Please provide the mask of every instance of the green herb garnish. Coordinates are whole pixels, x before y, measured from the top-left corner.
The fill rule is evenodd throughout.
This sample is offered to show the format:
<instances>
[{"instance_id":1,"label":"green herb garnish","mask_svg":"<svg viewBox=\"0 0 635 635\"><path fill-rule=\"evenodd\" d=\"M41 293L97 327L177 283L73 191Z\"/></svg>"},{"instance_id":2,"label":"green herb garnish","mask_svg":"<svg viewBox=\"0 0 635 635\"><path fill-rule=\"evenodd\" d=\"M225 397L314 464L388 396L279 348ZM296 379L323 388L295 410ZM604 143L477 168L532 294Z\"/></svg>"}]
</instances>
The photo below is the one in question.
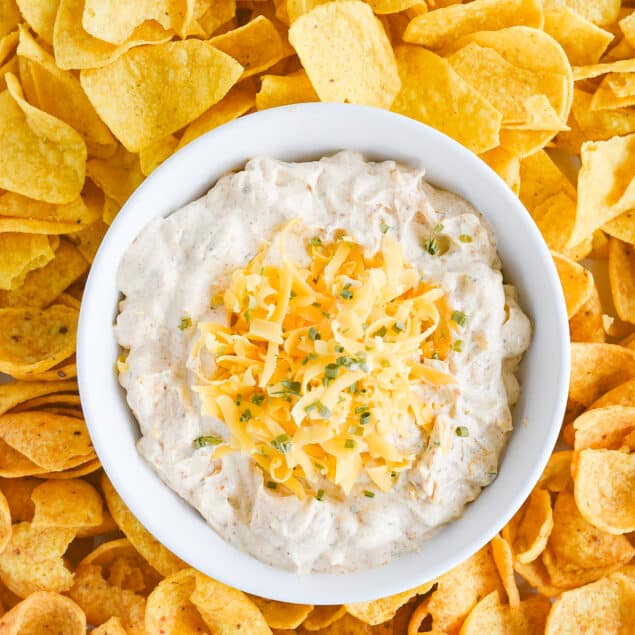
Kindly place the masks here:
<instances>
[{"instance_id":1,"label":"green herb garnish","mask_svg":"<svg viewBox=\"0 0 635 635\"><path fill-rule=\"evenodd\" d=\"M321 336L317 329L313 326L311 328L310 326L308 333L309 339L313 341L320 340Z\"/></svg>"},{"instance_id":2,"label":"green herb garnish","mask_svg":"<svg viewBox=\"0 0 635 635\"><path fill-rule=\"evenodd\" d=\"M382 221L380 224L380 231L384 234L386 234L389 230L390 229L389 225Z\"/></svg>"},{"instance_id":3,"label":"green herb garnish","mask_svg":"<svg viewBox=\"0 0 635 635\"><path fill-rule=\"evenodd\" d=\"M318 402L318 413L322 418L327 419L331 417L332 413L330 409L320 402Z\"/></svg>"},{"instance_id":4,"label":"green herb garnish","mask_svg":"<svg viewBox=\"0 0 635 635\"><path fill-rule=\"evenodd\" d=\"M319 501L323 501L325 497L325 490L323 489L319 489L316 495L316 499Z\"/></svg>"},{"instance_id":5,"label":"green herb garnish","mask_svg":"<svg viewBox=\"0 0 635 635\"><path fill-rule=\"evenodd\" d=\"M250 410L248 409L247 409L241 414L240 419L241 422L245 422L251 419L252 415Z\"/></svg>"},{"instance_id":6,"label":"green herb garnish","mask_svg":"<svg viewBox=\"0 0 635 635\"><path fill-rule=\"evenodd\" d=\"M344 447L347 449L353 449L355 446L356 445L354 440L351 439L347 439L345 442Z\"/></svg>"},{"instance_id":7,"label":"green herb garnish","mask_svg":"<svg viewBox=\"0 0 635 635\"><path fill-rule=\"evenodd\" d=\"M262 394L254 394L250 399L250 401L256 405L260 406L263 402L265 398L266 397Z\"/></svg>"},{"instance_id":8,"label":"green herb garnish","mask_svg":"<svg viewBox=\"0 0 635 635\"><path fill-rule=\"evenodd\" d=\"M325 370L325 376L330 379L335 379L337 376L339 372L339 368L338 364L334 363L330 363L326 365Z\"/></svg>"},{"instance_id":9,"label":"green herb garnish","mask_svg":"<svg viewBox=\"0 0 635 635\"><path fill-rule=\"evenodd\" d=\"M350 283L346 283L343 287L340 293L341 296L345 299L349 300L353 298L353 293L350 289L351 285Z\"/></svg>"},{"instance_id":10,"label":"green herb garnish","mask_svg":"<svg viewBox=\"0 0 635 635\"><path fill-rule=\"evenodd\" d=\"M192 319L189 317L182 317L178 328L182 331L186 330L192 326Z\"/></svg>"},{"instance_id":11,"label":"green herb garnish","mask_svg":"<svg viewBox=\"0 0 635 635\"><path fill-rule=\"evenodd\" d=\"M357 436L362 436L364 433L363 427L359 426L352 425L347 428L347 433L350 434Z\"/></svg>"},{"instance_id":12,"label":"green herb garnish","mask_svg":"<svg viewBox=\"0 0 635 635\"><path fill-rule=\"evenodd\" d=\"M459 236L459 240L464 243L470 243L472 242L472 238L470 235L466 234L460 234Z\"/></svg>"},{"instance_id":13,"label":"green herb garnish","mask_svg":"<svg viewBox=\"0 0 635 635\"><path fill-rule=\"evenodd\" d=\"M387 331L387 327L383 326L376 331L375 331L373 335L376 336L382 337L382 338L386 335Z\"/></svg>"},{"instance_id":14,"label":"green herb garnish","mask_svg":"<svg viewBox=\"0 0 635 635\"><path fill-rule=\"evenodd\" d=\"M367 425L369 422L371 417L371 413L368 411L364 412L360 415L360 421L361 425Z\"/></svg>"},{"instance_id":15,"label":"green herb garnish","mask_svg":"<svg viewBox=\"0 0 635 635\"><path fill-rule=\"evenodd\" d=\"M270 489L276 489L277 487L277 483L272 481L267 481L266 483L266 487Z\"/></svg>"},{"instance_id":16,"label":"green herb garnish","mask_svg":"<svg viewBox=\"0 0 635 635\"><path fill-rule=\"evenodd\" d=\"M438 243L437 239L433 237L428 237L424 242L423 247L425 251L432 255L438 255L440 251L439 243Z\"/></svg>"},{"instance_id":17,"label":"green herb garnish","mask_svg":"<svg viewBox=\"0 0 635 635\"><path fill-rule=\"evenodd\" d=\"M404 331L405 327L404 323L400 321L396 321L392 326L392 330L397 333Z\"/></svg>"},{"instance_id":18,"label":"green herb garnish","mask_svg":"<svg viewBox=\"0 0 635 635\"><path fill-rule=\"evenodd\" d=\"M316 236L314 236L309 240L309 244L313 246L322 246L322 242L320 238Z\"/></svg>"},{"instance_id":19,"label":"green herb garnish","mask_svg":"<svg viewBox=\"0 0 635 635\"><path fill-rule=\"evenodd\" d=\"M456 435L460 437L467 437L469 436L469 432L466 426L458 426L456 429Z\"/></svg>"},{"instance_id":20,"label":"green herb garnish","mask_svg":"<svg viewBox=\"0 0 635 635\"><path fill-rule=\"evenodd\" d=\"M221 444L223 441L222 437L215 435L207 435L196 438L193 442L193 448L198 449L208 446L213 446Z\"/></svg>"},{"instance_id":21,"label":"green herb garnish","mask_svg":"<svg viewBox=\"0 0 635 635\"><path fill-rule=\"evenodd\" d=\"M369 490L364 490L364 496L368 497L369 498L373 498L375 497L375 493Z\"/></svg>"},{"instance_id":22,"label":"green herb garnish","mask_svg":"<svg viewBox=\"0 0 635 635\"><path fill-rule=\"evenodd\" d=\"M463 340L457 340L452 344L452 349L456 352L462 352L463 348Z\"/></svg>"},{"instance_id":23,"label":"green herb garnish","mask_svg":"<svg viewBox=\"0 0 635 635\"><path fill-rule=\"evenodd\" d=\"M292 441L290 435L286 433L279 435L270 442L271 446L281 453L284 454L288 453L292 447Z\"/></svg>"},{"instance_id":24,"label":"green herb garnish","mask_svg":"<svg viewBox=\"0 0 635 635\"><path fill-rule=\"evenodd\" d=\"M451 320L460 326L464 326L466 322L466 317L465 313L461 311L456 310L452 312L451 319Z\"/></svg>"}]
</instances>

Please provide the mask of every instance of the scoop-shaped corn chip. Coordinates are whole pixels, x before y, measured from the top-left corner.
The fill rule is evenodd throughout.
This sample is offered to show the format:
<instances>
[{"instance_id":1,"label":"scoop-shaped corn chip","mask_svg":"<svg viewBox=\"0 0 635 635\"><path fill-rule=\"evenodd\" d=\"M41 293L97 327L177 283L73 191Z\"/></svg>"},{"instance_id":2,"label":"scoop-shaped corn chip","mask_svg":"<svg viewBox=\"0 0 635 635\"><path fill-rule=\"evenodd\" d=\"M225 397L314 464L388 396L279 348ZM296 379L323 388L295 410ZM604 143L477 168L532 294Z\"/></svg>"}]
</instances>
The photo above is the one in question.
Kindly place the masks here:
<instances>
[{"instance_id":1,"label":"scoop-shaped corn chip","mask_svg":"<svg viewBox=\"0 0 635 635\"><path fill-rule=\"evenodd\" d=\"M42 267L52 260L55 254L52 244L47 236L17 233L0 233L0 291L16 289L22 286L27 275L31 271Z\"/></svg>"},{"instance_id":2,"label":"scoop-shaped corn chip","mask_svg":"<svg viewBox=\"0 0 635 635\"><path fill-rule=\"evenodd\" d=\"M82 610L70 599L58 593L42 591L36 591L14 607L0 619L0 632L4 635L35 635L41 633L62 633L66 635L84 635L86 631L86 618Z\"/></svg>"}]
</instances>

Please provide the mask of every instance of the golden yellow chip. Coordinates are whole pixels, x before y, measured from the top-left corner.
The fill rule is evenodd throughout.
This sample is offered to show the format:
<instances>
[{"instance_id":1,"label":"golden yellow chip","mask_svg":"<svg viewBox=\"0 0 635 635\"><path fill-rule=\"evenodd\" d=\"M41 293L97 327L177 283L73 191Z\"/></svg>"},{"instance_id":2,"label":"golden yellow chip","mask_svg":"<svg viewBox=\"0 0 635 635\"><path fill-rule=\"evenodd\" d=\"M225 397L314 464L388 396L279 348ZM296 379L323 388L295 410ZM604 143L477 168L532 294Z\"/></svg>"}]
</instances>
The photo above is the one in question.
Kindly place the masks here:
<instances>
[{"instance_id":1,"label":"golden yellow chip","mask_svg":"<svg viewBox=\"0 0 635 635\"><path fill-rule=\"evenodd\" d=\"M6 233L0 233L0 290L11 290L21 287L24 283L25 278L30 271L38 269L44 266L53 259L55 253L52 247L51 242L47 236L30 234Z\"/></svg>"},{"instance_id":2,"label":"golden yellow chip","mask_svg":"<svg viewBox=\"0 0 635 635\"><path fill-rule=\"evenodd\" d=\"M635 379L632 379L614 388L603 395L589 407L591 409L602 408L613 405L630 406L635 406Z\"/></svg>"},{"instance_id":3,"label":"golden yellow chip","mask_svg":"<svg viewBox=\"0 0 635 635\"><path fill-rule=\"evenodd\" d=\"M520 563L527 564L536 560L545 549L553 527L553 520L550 495L546 489L536 488L522 507L503 530L503 537L507 539L513 549L515 559Z\"/></svg>"},{"instance_id":4,"label":"golden yellow chip","mask_svg":"<svg viewBox=\"0 0 635 635\"><path fill-rule=\"evenodd\" d=\"M553 511L554 525L549 539L548 550L543 553L543 561L555 585L565 588L571 588L594 580L602 576L606 568L617 568L629 562L635 555L635 550L625 536L609 534L587 522L578 509L573 494L563 490L557 496Z\"/></svg>"},{"instance_id":5,"label":"golden yellow chip","mask_svg":"<svg viewBox=\"0 0 635 635\"><path fill-rule=\"evenodd\" d=\"M102 491L112 517L134 547L158 572L165 576L169 576L187 566L183 562L159 543L137 520L125 505L104 474L101 480Z\"/></svg>"},{"instance_id":6,"label":"golden yellow chip","mask_svg":"<svg viewBox=\"0 0 635 635\"><path fill-rule=\"evenodd\" d=\"M635 244L635 211L627 211L608 223L602 226L602 230L608 234L616 238L631 244Z\"/></svg>"},{"instance_id":7,"label":"golden yellow chip","mask_svg":"<svg viewBox=\"0 0 635 635\"><path fill-rule=\"evenodd\" d=\"M53 35L55 20L59 3L59 0L16 0L21 13L28 24L37 34L43 40L49 45L53 45Z\"/></svg>"},{"instance_id":8,"label":"golden yellow chip","mask_svg":"<svg viewBox=\"0 0 635 635\"><path fill-rule=\"evenodd\" d=\"M148 597L145 615L145 628L148 633L163 633L167 635L178 635L188 633L204 633L208 632L206 625L197 609L190 599L196 584L196 572L192 569L183 569L166 578L160 582Z\"/></svg>"},{"instance_id":9,"label":"golden yellow chip","mask_svg":"<svg viewBox=\"0 0 635 635\"><path fill-rule=\"evenodd\" d=\"M214 47L232 57L243 67L242 79L253 75L271 67L285 57L292 54L292 50L286 46L273 23L262 15L252 20L243 26L216 37L210 38L209 43Z\"/></svg>"},{"instance_id":10,"label":"golden yellow chip","mask_svg":"<svg viewBox=\"0 0 635 635\"><path fill-rule=\"evenodd\" d=\"M235 0L212 0L208 2L196 2L196 4L192 19L202 31L205 37L209 37L216 33L222 25L227 25L234 18L236 11L236 4ZM204 11L201 14L200 10ZM232 28L231 25L228 30Z\"/></svg>"},{"instance_id":11,"label":"golden yellow chip","mask_svg":"<svg viewBox=\"0 0 635 635\"><path fill-rule=\"evenodd\" d=\"M545 635L577 635L581 632L611 634L630 633L635 629L635 620L632 608L635 603L635 581L629 576L619 573L614 573L608 577L588 585L563 593L554 605L548 616Z\"/></svg>"},{"instance_id":12,"label":"golden yellow chip","mask_svg":"<svg viewBox=\"0 0 635 635\"><path fill-rule=\"evenodd\" d=\"M542 635L544 630L551 604L548 598L537 595L532 596L521 602L515 608L502 604L497 591L493 591L482 599L474 608L467 617L461 629L461 635Z\"/></svg>"},{"instance_id":13,"label":"golden yellow chip","mask_svg":"<svg viewBox=\"0 0 635 635\"><path fill-rule=\"evenodd\" d=\"M155 141L148 146L140 150L139 155L139 162L141 171L146 177L175 152L179 142L179 139L173 135L169 135Z\"/></svg>"},{"instance_id":14,"label":"golden yellow chip","mask_svg":"<svg viewBox=\"0 0 635 635\"><path fill-rule=\"evenodd\" d=\"M88 204L80 197L70 203L58 205L34 200L13 192L6 192L0 195L0 232L19 232L43 234L63 234L77 232L92 224L98 217Z\"/></svg>"},{"instance_id":15,"label":"golden yellow chip","mask_svg":"<svg viewBox=\"0 0 635 635\"><path fill-rule=\"evenodd\" d=\"M630 434L635 428L635 407L616 405L611 405L592 409L579 416L574 422L575 438L574 449L578 451L590 448L595 449L619 449L622 445L626 436Z\"/></svg>"},{"instance_id":16,"label":"golden yellow chip","mask_svg":"<svg viewBox=\"0 0 635 635\"><path fill-rule=\"evenodd\" d=\"M380 15L397 13L403 11L405 11L414 6L421 4L421 0L369 0L369 4L373 9L374 13Z\"/></svg>"},{"instance_id":17,"label":"golden yellow chip","mask_svg":"<svg viewBox=\"0 0 635 635\"><path fill-rule=\"evenodd\" d=\"M515 25L524 25L541 28L543 24L542 3L536 0L476 0L466 5L454 5L419 15L410 22L403 37L404 41L421 45L427 48L438 49L452 44L462 37L475 31L496 30Z\"/></svg>"},{"instance_id":18,"label":"golden yellow chip","mask_svg":"<svg viewBox=\"0 0 635 635\"><path fill-rule=\"evenodd\" d=\"M407 591L373 601L350 604L345 605L347 612L361 621L370 625L376 625L384 623L393 618L401 606L405 604L413 597L424 594L432 588L434 582L429 582Z\"/></svg>"},{"instance_id":19,"label":"golden yellow chip","mask_svg":"<svg viewBox=\"0 0 635 635\"><path fill-rule=\"evenodd\" d=\"M488 545L459 565L439 578L437 588L430 597L428 604L428 611L432 618L432 629L439 632L451 632L457 629L468 614L481 598L495 590L504 592L491 551Z\"/></svg>"},{"instance_id":20,"label":"golden yellow chip","mask_svg":"<svg viewBox=\"0 0 635 635\"><path fill-rule=\"evenodd\" d=\"M85 94L76 76L70 72L59 69L56 65L53 57L38 44L24 27L20 28L20 43L18 47L18 55L31 61L30 70L38 99L38 107L68 124L84 138L89 153L93 156L109 156L116 150L116 141L106 126L100 119Z\"/></svg>"},{"instance_id":21,"label":"golden yellow chip","mask_svg":"<svg viewBox=\"0 0 635 635\"><path fill-rule=\"evenodd\" d=\"M186 18L185 3L174 2L173 0L140 0L122 5L115 0L85 0L82 18L82 28L89 34L98 39L117 45L121 44L131 37L135 29L144 22L148 20L153 20L158 23L166 30L181 31Z\"/></svg>"},{"instance_id":22,"label":"golden yellow chip","mask_svg":"<svg viewBox=\"0 0 635 635\"><path fill-rule=\"evenodd\" d=\"M44 307L49 305L68 287L88 270L88 263L78 250L66 240L61 240L52 260L45 266L27 274L21 287L13 291L0 291L0 307L17 307L21 306Z\"/></svg>"},{"instance_id":23,"label":"golden yellow chip","mask_svg":"<svg viewBox=\"0 0 635 635\"><path fill-rule=\"evenodd\" d=\"M23 598L36 591L46 590L59 592L68 590L72 586L73 575L65 566L62 557L75 534L74 529L62 528L36 528L26 521L13 526L12 536L0 559L0 580L15 594Z\"/></svg>"},{"instance_id":24,"label":"golden yellow chip","mask_svg":"<svg viewBox=\"0 0 635 635\"><path fill-rule=\"evenodd\" d=\"M228 94L220 101L189 124L185 130L178 144L177 149L181 148L205 133L244 114L254 106L255 100L254 92L248 88L241 85L238 85L230 90Z\"/></svg>"},{"instance_id":25,"label":"golden yellow chip","mask_svg":"<svg viewBox=\"0 0 635 635\"><path fill-rule=\"evenodd\" d=\"M618 18L621 0L544 0L544 4L545 8L551 8L568 7L580 15L587 20L599 25L609 25L614 22Z\"/></svg>"},{"instance_id":26,"label":"golden yellow chip","mask_svg":"<svg viewBox=\"0 0 635 635\"><path fill-rule=\"evenodd\" d=\"M316 7L329 1L330 0L287 0L286 5L287 15L289 20L289 24L291 24L301 16L307 13Z\"/></svg>"},{"instance_id":27,"label":"golden yellow chip","mask_svg":"<svg viewBox=\"0 0 635 635\"><path fill-rule=\"evenodd\" d=\"M635 248L630 244L611 237L609 249L609 275L613 301L618 315L622 320L635 323Z\"/></svg>"},{"instance_id":28,"label":"golden yellow chip","mask_svg":"<svg viewBox=\"0 0 635 635\"><path fill-rule=\"evenodd\" d=\"M86 158L86 145L78 133L62 121L28 104L24 98L19 82L13 74L6 74L8 92L0 93L0 187L35 199L53 203L68 203L79 197L84 181Z\"/></svg>"},{"instance_id":29,"label":"golden yellow chip","mask_svg":"<svg viewBox=\"0 0 635 635\"><path fill-rule=\"evenodd\" d=\"M635 105L635 73L610 73L605 76L593 95L590 106L592 110L611 110Z\"/></svg>"},{"instance_id":30,"label":"golden yellow chip","mask_svg":"<svg viewBox=\"0 0 635 635\"><path fill-rule=\"evenodd\" d=\"M14 30L17 26L21 19L20 13L15 1L16 0L0 0L0 37Z\"/></svg>"},{"instance_id":31,"label":"golden yellow chip","mask_svg":"<svg viewBox=\"0 0 635 635\"><path fill-rule=\"evenodd\" d=\"M76 245L77 249L88 262L92 263L101 242L108 228L107 224L100 220L84 230L76 233L70 237Z\"/></svg>"},{"instance_id":32,"label":"golden yellow chip","mask_svg":"<svg viewBox=\"0 0 635 635\"><path fill-rule=\"evenodd\" d=\"M586 449L581 451L577 461L574 492L577 505L582 516L596 527L611 534L622 534L635 531L635 454L621 451Z\"/></svg>"},{"instance_id":33,"label":"golden yellow chip","mask_svg":"<svg viewBox=\"0 0 635 635\"><path fill-rule=\"evenodd\" d=\"M581 241L610 220L635 207L635 181L632 177L632 165L635 165L635 134L623 137L616 137L608 141L587 142L582 145L582 164L578 179L578 204L575 228L569 242L573 245Z\"/></svg>"},{"instance_id":34,"label":"golden yellow chip","mask_svg":"<svg viewBox=\"0 0 635 635\"><path fill-rule=\"evenodd\" d=\"M512 552L511 547L508 541L498 535L496 535L491 542L492 555L494 560L506 594L509 605L514 609L518 608L520 601L520 597L514 574ZM498 595L498 591L494 591Z\"/></svg>"},{"instance_id":35,"label":"golden yellow chip","mask_svg":"<svg viewBox=\"0 0 635 635\"><path fill-rule=\"evenodd\" d=\"M520 161L519 157L513 155L503 148L499 146L488 151L480 155L480 158L488 164L507 184L514 193L518 195L520 188Z\"/></svg>"},{"instance_id":36,"label":"golden yellow chip","mask_svg":"<svg viewBox=\"0 0 635 635\"><path fill-rule=\"evenodd\" d=\"M68 595L80 606L85 613L89 623L96 624L102 623L114 615L120 618L122 624L127 631L134 633L143 633L145 605L145 600L142 596L111 584L103 578L101 566L90 564L82 564L76 569L72 586L68 591Z\"/></svg>"},{"instance_id":37,"label":"golden yellow chip","mask_svg":"<svg viewBox=\"0 0 635 635\"><path fill-rule=\"evenodd\" d=\"M587 407L602 394L631 378L635 377L635 351L613 344L589 343L573 343L571 347L571 381L569 391L569 398Z\"/></svg>"},{"instance_id":38,"label":"golden yellow chip","mask_svg":"<svg viewBox=\"0 0 635 635\"><path fill-rule=\"evenodd\" d=\"M91 631L91 635L128 635L128 633L124 627L119 617L112 617Z\"/></svg>"},{"instance_id":39,"label":"golden yellow chip","mask_svg":"<svg viewBox=\"0 0 635 635\"><path fill-rule=\"evenodd\" d=\"M43 633L64 633L64 635L84 635L86 631L86 619L82 610L70 599L57 593L44 591L36 591L14 607L0 619L0 631L5 635L23 635Z\"/></svg>"},{"instance_id":40,"label":"golden yellow chip","mask_svg":"<svg viewBox=\"0 0 635 635\"><path fill-rule=\"evenodd\" d=\"M62 480L70 478L75 478L91 474L101 468L101 465L98 459L93 458L81 463L76 467L65 469L61 471L37 473L38 478L57 479ZM86 457L81 457L79 460L75 459L72 463L82 461Z\"/></svg>"},{"instance_id":41,"label":"golden yellow chip","mask_svg":"<svg viewBox=\"0 0 635 635\"><path fill-rule=\"evenodd\" d=\"M528 564L524 564L517 561L514 562L514 569L530 586L535 587L539 593L547 597L554 597L560 594L564 590L553 585L541 558L540 558Z\"/></svg>"},{"instance_id":42,"label":"golden yellow chip","mask_svg":"<svg viewBox=\"0 0 635 635\"><path fill-rule=\"evenodd\" d=\"M12 412L22 412L30 410L45 410L50 412L49 406L70 406L69 410L73 410L73 416L81 418L80 399L78 394L51 394L27 400L13 409ZM72 409L76 406L76 411Z\"/></svg>"},{"instance_id":43,"label":"golden yellow chip","mask_svg":"<svg viewBox=\"0 0 635 635\"><path fill-rule=\"evenodd\" d=\"M635 16L633 12L632 12L619 21L619 26L620 30L624 35L625 40L629 43L630 46L635 46Z\"/></svg>"},{"instance_id":44,"label":"golden yellow chip","mask_svg":"<svg viewBox=\"0 0 635 635\"><path fill-rule=\"evenodd\" d=\"M614 37L612 33L601 28L566 6L556 8L546 9L544 15L545 19L544 30L561 44L567 55L571 64L577 66L597 64Z\"/></svg>"},{"instance_id":45,"label":"golden yellow chip","mask_svg":"<svg viewBox=\"0 0 635 635\"><path fill-rule=\"evenodd\" d=\"M567 488L571 481L571 468L572 452L564 450L555 452L552 454L544 471L537 485L538 488L543 488L551 492L560 492ZM547 499L540 503L538 507L542 508ZM549 507L551 507L550 500ZM534 491L540 491L539 489Z\"/></svg>"},{"instance_id":46,"label":"golden yellow chip","mask_svg":"<svg viewBox=\"0 0 635 635\"><path fill-rule=\"evenodd\" d=\"M589 271L569 258L555 252L551 252L555 264L563 291L569 318L573 317L588 300L593 292L594 284L593 277Z\"/></svg>"},{"instance_id":47,"label":"golden yellow chip","mask_svg":"<svg viewBox=\"0 0 635 635\"><path fill-rule=\"evenodd\" d=\"M273 629L294 629L301 625L307 616L313 609L313 605L299 604L291 604L249 595L249 598L258 608L264 617L267 624Z\"/></svg>"},{"instance_id":48,"label":"golden yellow chip","mask_svg":"<svg viewBox=\"0 0 635 635\"><path fill-rule=\"evenodd\" d=\"M124 147L119 146L115 154L105 159L90 159L87 163L87 175L103 192L106 197L117 203L117 209L123 205L145 178L140 166L139 155L128 152Z\"/></svg>"},{"instance_id":49,"label":"golden yellow chip","mask_svg":"<svg viewBox=\"0 0 635 635\"><path fill-rule=\"evenodd\" d=\"M120 45L116 46L92 36L81 28L84 5L84 0L61 0L59 5L54 28L53 44L56 62L60 68L66 70L75 69L96 68L108 65L133 47L145 44L154 44L168 42L173 34L165 30L157 23L149 22L136 28L130 38Z\"/></svg>"},{"instance_id":50,"label":"golden yellow chip","mask_svg":"<svg viewBox=\"0 0 635 635\"><path fill-rule=\"evenodd\" d=\"M517 113L516 118L510 116L505 122L505 129L510 130L548 131L552 132L556 131L569 130L569 128L559 117L545 94L535 94L524 100L522 104L522 110Z\"/></svg>"},{"instance_id":51,"label":"golden yellow chip","mask_svg":"<svg viewBox=\"0 0 635 635\"><path fill-rule=\"evenodd\" d=\"M256 108L260 110L291 104L320 101L304 69L285 76L277 75L265 75L261 77L261 87L255 98Z\"/></svg>"},{"instance_id":52,"label":"golden yellow chip","mask_svg":"<svg viewBox=\"0 0 635 635\"><path fill-rule=\"evenodd\" d=\"M499 142L499 133L502 116L479 92L457 74L447 60L422 48L411 46L398 46L395 51L402 87L392 106L393 111L416 119L434 127L449 135L476 153L481 153L496 147ZM426 76L426 82L421 81L422 76ZM469 117L464 116L466 112L470 113Z\"/></svg>"},{"instance_id":53,"label":"golden yellow chip","mask_svg":"<svg viewBox=\"0 0 635 635\"><path fill-rule=\"evenodd\" d=\"M601 343L605 342L606 336L603 325L603 311L597 288L594 287L590 296L586 303L581 307L577 314L570 319L569 323L571 342L597 342Z\"/></svg>"},{"instance_id":54,"label":"golden yellow chip","mask_svg":"<svg viewBox=\"0 0 635 635\"><path fill-rule=\"evenodd\" d=\"M343 0L318 6L296 20L289 30L289 40L295 49L316 92L322 101L352 103L389 108L400 90L400 83L396 60L389 41L381 24L373 14L370 6L359 0Z\"/></svg>"},{"instance_id":55,"label":"golden yellow chip","mask_svg":"<svg viewBox=\"0 0 635 635\"><path fill-rule=\"evenodd\" d=\"M322 606L316 606L306 618L302 625L303 629L307 631L317 631L327 627L336 622L346 614L346 610L344 606L332 605L324 605Z\"/></svg>"},{"instance_id":56,"label":"golden yellow chip","mask_svg":"<svg viewBox=\"0 0 635 635\"><path fill-rule=\"evenodd\" d=\"M19 453L45 471L58 471L78 466L96 457L84 422L80 419L56 415L44 412L30 411L22 413L9 413L0 417L0 438L6 446Z\"/></svg>"},{"instance_id":57,"label":"golden yellow chip","mask_svg":"<svg viewBox=\"0 0 635 635\"><path fill-rule=\"evenodd\" d=\"M192 39L132 49L106 67L82 71L80 77L81 85L100 116L129 151L137 151L158 139L183 127L221 99L238 79L243 67L232 58L202 41Z\"/></svg>"},{"instance_id":58,"label":"golden yellow chip","mask_svg":"<svg viewBox=\"0 0 635 635\"><path fill-rule=\"evenodd\" d=\"M19 32L15 31L0 37L0 66L4 64L9 57L15 52L17 45L19 37L18 33Z\"/></svg>"},{"instance_id":59,"label":"golden yellow chip","mask_svg":"<svg viewBox=\"0 0 635 635\"><path fill-rule=\"evenodd\" d=\"M8 502L2 490L0 490L0 553L4 550L11 538L12 532L12 521L11 510Z\"/></svg>"},{"instance_id":60,"label":"golden yellow chip","mask_svg":"<svg viewBox=\"0 0 635 635\"><path fill-rule=\"evenodd\" d=\"M199 572L195 572L195 587L190 596L190 600L197 608L204 621L212 632L225 632L231 634L249 633L255 635L269 635L270 630L262 614L254 603L243 593L205 576Z\"/></svg>"},{"instance_id":61,"label":"golden yellow chip","mask_svg":"<svg viewBox=\"0 0 635 635\"><path fill-rule=\"evenodd\" d=\"M32 522L32 527L61 527L79 529L101 525L103 518L103 509L101 497L93 486L86 482L78 479L69 479L60 481L46 481L34 489L31 496L35 506L35 512Z\"/></svg>"}]
</instances>

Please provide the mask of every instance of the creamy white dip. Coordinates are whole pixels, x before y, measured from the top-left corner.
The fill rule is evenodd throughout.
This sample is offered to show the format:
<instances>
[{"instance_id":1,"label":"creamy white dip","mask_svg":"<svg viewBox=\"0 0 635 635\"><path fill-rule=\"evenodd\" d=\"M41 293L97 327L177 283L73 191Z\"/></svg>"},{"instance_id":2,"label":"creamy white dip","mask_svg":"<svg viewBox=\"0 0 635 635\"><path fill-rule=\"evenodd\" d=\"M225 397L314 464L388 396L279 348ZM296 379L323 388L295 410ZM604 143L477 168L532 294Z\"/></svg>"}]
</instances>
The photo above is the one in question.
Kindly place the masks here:
<instances>
[{"instance_id":1,"label":"creamy white dip","mask_svg":"<svg viewBox=\"0 0 635 635\"><path fill-rule=\"evenodd\" d=\"M150 223L129 248L118 270L118 285L124 297L115 327L118 343L129 352L120 380L142 432L137 448L166 484L199 510L213 529L225 540L269 564L302 573L362 570L384 564L399 554L419 549L435 528L459 516L463 510L495 476L511 425L510 405L518 399L519 389L514 373L530 338L530 322L517 304L515 289L503 282L494 239L480 214L464 199L426 184L423 172L391 162L369 163L356 153L342 152L315 162L287 163L265 158L250 160L243 171L223 176L206 195L168 216ZM327 242L339 229L372 252L378 251L385 229L401 242L405 258L427 280L437 283L447 294L449 305L468 316L461 334L463 349L430 364L453 375L457 383L439 388L423 384L419 389L435 406L436 417L430 442L425 447L415 425L399 442L417 451L418 457L411 469L401 474L396 486L389 492L378 491L373 499L363 495L364 483L357 484L349 496L304 500L265 487L262 472L248 456L237 453L210 462L211 448L194 449L192 440L208 434L228 435L223 422L200 414L198 397L191 389L196 380L186 363L197 328L179 329L183 315L196 321L226 320L225 312L210 309L210 298L226 287L232 271L246 265L265 243L274 241L282 226L295 217L302 220L295 228L298 259L306 258L305 239L317 235ZM431 255L421 245L440 226L448 251L441 255ZM457 436L457 427L467 428L467 436Z\"/></svg>"}]
</instances>

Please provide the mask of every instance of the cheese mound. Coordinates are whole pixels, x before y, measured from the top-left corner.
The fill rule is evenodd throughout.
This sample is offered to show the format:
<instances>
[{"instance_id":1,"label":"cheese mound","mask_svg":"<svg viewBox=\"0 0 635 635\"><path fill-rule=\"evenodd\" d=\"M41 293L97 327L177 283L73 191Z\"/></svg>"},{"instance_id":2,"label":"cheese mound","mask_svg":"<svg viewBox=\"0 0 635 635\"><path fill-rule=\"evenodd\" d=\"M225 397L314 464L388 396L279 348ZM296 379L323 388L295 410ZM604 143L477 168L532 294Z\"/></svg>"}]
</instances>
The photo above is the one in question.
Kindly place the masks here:
<instances>
[{"instance_id":1,"label":"cheese mound","mask_svg":"<svg viewBox=\"0 0 635 635\"><path fill-rule=\"evenodd\" d=\"M194 387L201 400L203 414L221 419L228 427L227 439L213 437L213 460L234 452L247 453L262 468L268 488L284 487L303 500L309 495L324 497L325 487L348 494L358 480L387 492L396 484L400 472L409 468L417 456L399 449L396 439L415 423L425 446L434 422L434 411L417 390L420 384L445 385L456 381L449 375L440 371L430 359L445 359L452 344L451 332L457 329L441 289L422 280L418 272L404 260L400 243L385 235L379 253L370 255L344 235L326 245L316 236L305 245L311 262L306 268L288 258L284 247L287 228L282 232L279 267L266 261L266 248L243 269L234 271L228 288L219 298L227 313L229 326L214 322L200 322L188 365L199 377Z\"/></svg>"}]
</instances>

